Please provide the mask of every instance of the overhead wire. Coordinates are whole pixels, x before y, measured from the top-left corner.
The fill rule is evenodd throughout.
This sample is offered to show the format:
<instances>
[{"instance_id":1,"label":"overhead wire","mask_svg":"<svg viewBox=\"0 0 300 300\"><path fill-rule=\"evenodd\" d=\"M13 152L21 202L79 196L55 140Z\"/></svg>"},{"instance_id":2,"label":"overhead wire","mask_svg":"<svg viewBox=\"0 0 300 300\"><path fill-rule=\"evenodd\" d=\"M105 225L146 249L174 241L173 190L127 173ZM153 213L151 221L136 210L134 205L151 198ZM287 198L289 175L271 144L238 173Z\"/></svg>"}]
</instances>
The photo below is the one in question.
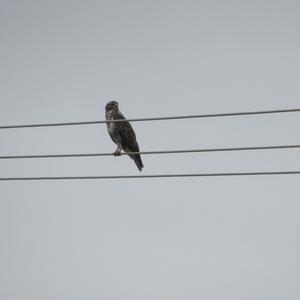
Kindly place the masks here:
<instances>
[{"instance_id":1,"label":"overhead wire","mask_svg":"<svg viewBox=\"0 0 300 300\"><path fill-rule=\"evenodd\" d=\"M110 123L119 122L128 122L126 121L133 122L149 121L172 120L187 119L204 118L208 118L229 117L242 116L259 115L276 114L289 113L300 112L300 108L295 108L293 109L283 109L271 110L251 111L224 113L199 114L191 115L172 116L160 117L133 118L131 119L109 120L102 120L74 122L49 123L22 124L10 125L4 125L0 126L0 129L12 129L25 128L48 127L73 126L84 125L89 125Z\"/></svg>"},{"instance_id":2,"label":"overhead wire","mask_svg":"<svg viewBox=\"0 0 300 300\"><path fill-rule=\"evenodd\" d=\"M129 152L125 152L121 153L121 156L126 155L132 155L136 154L145 155L170 154L195 153L221 152L245 151L268 150L293 149L299 149L300 145L277 145L273 146L258 146L242 147L220 148L211 148L193 149L173 150L151 151ZM60 158L83 157L92 157L109 156L113 156L115 153L75 153L71 154L56 154L34 155L24 155L4 156L0 156L0 160L11 159L32 159L55 158Z\"/></svg>"},{"instance_id":3,"label":"overhead wire","mask_svg":"<svg viewBox=\"0 0 300 300\"><path fill-rule=\"evenodd\" d=\"M108 179L131 179L154 178L195 177L214 177L237 176L256 176L279 175L299 175L300 171L265 171L261 172L243 172L221 173L199 173L191 174L187 173L183 174L165 174L143 175L128 175L106 176L63 176L53 177L49 176L43 177L0 177L0 181L32 181L55 180L85 180ZM171 120L203 118L231 117L238 116L275 114L300 112L300 108L296 108L294 109L266 110L258 111L253 111L226 113L203 114L159 117L113 120L91 121L75 122L53 123L18 124L16 125L6 125L0 126L0 129L10 129L24 128L47 127L69 126L78 125L85 125L102 124L116 122L131 122L148 121ZM129 152L120 154L123 155L140 154L144 155L151 154L167 154L190 153L218 152L233 151L271 150L282 149L293 149L300 148L300 145L278 145L276 146L254 146L242 147L220 148L207 148L197 149L175 150L151 151ZM0 156L0 159L24 159L37 158L82 157L109 156L114 155L114 153L80 153L76 154L57 154L35 155L26 155Z\"/></svg>"},{"instance_id":4,"label":"overhead wire","mask_svg":"<svg viewBox=\"0 0 300 300\"><path fill-rule=\"evenodd\" d=\"M0 181L42 181L75 180L90 180L125 179L135 179L158 178L176 178L182 177L180 178L189 177L223 177L246 176L252 176L285 175L300 175L300 171L267 171L263 172L244 172L222 173L209 173L175 174L165 174L143 175L130 175L108 176L71 176L49 177L4 177L0 178Z\"/></svg>"}]
</instances>

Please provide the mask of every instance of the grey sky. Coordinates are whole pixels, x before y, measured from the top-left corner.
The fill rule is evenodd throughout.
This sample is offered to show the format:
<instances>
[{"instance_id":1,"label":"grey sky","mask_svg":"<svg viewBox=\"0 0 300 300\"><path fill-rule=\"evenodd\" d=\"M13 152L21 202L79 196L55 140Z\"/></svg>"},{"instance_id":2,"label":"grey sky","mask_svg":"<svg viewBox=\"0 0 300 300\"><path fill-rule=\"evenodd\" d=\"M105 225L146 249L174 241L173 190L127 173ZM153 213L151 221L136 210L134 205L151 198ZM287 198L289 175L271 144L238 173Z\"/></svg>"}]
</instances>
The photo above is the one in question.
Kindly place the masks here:
<instances>
[{"instance_id":1,"label":"grey sky","mask_svg":"<svg viewBox=\"0 0 300 300\"><path fill-rule=\"evenodd\" d=\"M171 179L65 182L0 182L0 298L5 300L96 299L265 299L300 299L299 180L298 176L273 177L189 179ZM299 75L300 71L300 1L1 1L0 5L0 124L78 121L104 119L104 106L108 100L119 100L121 110L128 118L300 107ZM293 144L299 143L299 114L284 115L133 123L142 151L187 148ZM198 172L300 170L299 150L241 153L220 153L161 156L144 156L144 174ZM115 148L102 124L96 126L9 130L0 132L0 155L96 152L113 152ZM108 157L77 159L1 161L0 176L37 176L138 174L134 163L126 156L120 158Z\"/></svg>"}]
</instances>

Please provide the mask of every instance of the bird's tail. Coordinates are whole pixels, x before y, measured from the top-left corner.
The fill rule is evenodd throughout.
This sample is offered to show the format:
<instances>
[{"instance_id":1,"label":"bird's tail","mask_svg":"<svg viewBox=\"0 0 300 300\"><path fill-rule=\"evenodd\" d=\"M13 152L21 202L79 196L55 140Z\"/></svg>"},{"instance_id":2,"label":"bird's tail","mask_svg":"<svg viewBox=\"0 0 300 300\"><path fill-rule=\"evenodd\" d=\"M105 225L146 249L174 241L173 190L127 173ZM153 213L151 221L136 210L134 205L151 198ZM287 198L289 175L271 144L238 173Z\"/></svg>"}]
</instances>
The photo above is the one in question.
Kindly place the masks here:
<instances>
[{"instance_id":1,"label":"bird's tail","mask_svg":"<svg viewBox=\"0 0 300 300\"><path fill-rule=\"evenodd\" d=\"M142 162L140 154L133 154L135 155L130 155L130 156L134 161L136 165L140 172L141 171L142 171L143 166L144 167Z\"/></svg>"}]
</instances>

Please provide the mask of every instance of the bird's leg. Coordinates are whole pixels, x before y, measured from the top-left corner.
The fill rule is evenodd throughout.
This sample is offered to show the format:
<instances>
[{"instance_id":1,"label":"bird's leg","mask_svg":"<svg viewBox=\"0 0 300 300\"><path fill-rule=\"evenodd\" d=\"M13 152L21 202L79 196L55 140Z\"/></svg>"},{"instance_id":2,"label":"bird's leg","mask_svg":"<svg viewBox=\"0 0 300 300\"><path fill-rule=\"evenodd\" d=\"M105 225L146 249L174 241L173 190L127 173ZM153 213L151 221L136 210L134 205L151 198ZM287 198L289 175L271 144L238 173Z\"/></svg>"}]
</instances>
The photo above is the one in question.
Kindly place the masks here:
<instances>
[{"instance_id":1,"label":"bird's leg","mask_svg":"<svg viewBox=\"0 0 300 300\"><path fill-rule=\"evenodd\" d=\"M120 149L122 148L118 146L116 150L113 154L115 155L113 156L121 156L122 149Z\"/></svg>"}]
</instances>

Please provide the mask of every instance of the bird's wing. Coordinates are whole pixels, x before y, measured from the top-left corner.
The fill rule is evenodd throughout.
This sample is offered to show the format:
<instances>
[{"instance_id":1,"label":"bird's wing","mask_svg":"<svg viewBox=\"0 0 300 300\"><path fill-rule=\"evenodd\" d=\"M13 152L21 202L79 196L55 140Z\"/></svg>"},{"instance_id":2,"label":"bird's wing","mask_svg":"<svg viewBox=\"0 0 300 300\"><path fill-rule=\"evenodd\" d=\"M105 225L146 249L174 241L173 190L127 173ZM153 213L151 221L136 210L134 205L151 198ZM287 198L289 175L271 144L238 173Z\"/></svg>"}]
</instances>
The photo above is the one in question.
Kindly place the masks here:
<instances>
[{"instance_id":1,"label":"bird's wing","mask_svg":"<svg viewBox=\"0 0 300 300\"><path fill-rule=\"evenodd\" d=\"M121 122L116 122L116 130L118 134L121 138L121 143L122 149L126 152L140 152L139 147L137 142L135 133L131 125L128 121L125 121ZM142 171L143 165L143 163L141 159L140 154L130 154L129 156L133 159L139 170ZM125 118L120 111L114 117L115 120L120 119L125 120Z\"/></svg>"},{"instance_id":2,"label":"bird's wing","mask_svg":"<svg viewBox=\"0 0 300 300\"><path fill-rule=\"evenodd\" d=\"M139 150L138 144L137 144L136 140L136 136L131 124L127 121L123 122L116 122L116 128L121 138L122 147L123 147L125 151L129 151L125 149L128 149L133 152L138 152ZM125 119L121 112L118 112L114 117L114 119Z\"/></svg>"}]
</instances>

